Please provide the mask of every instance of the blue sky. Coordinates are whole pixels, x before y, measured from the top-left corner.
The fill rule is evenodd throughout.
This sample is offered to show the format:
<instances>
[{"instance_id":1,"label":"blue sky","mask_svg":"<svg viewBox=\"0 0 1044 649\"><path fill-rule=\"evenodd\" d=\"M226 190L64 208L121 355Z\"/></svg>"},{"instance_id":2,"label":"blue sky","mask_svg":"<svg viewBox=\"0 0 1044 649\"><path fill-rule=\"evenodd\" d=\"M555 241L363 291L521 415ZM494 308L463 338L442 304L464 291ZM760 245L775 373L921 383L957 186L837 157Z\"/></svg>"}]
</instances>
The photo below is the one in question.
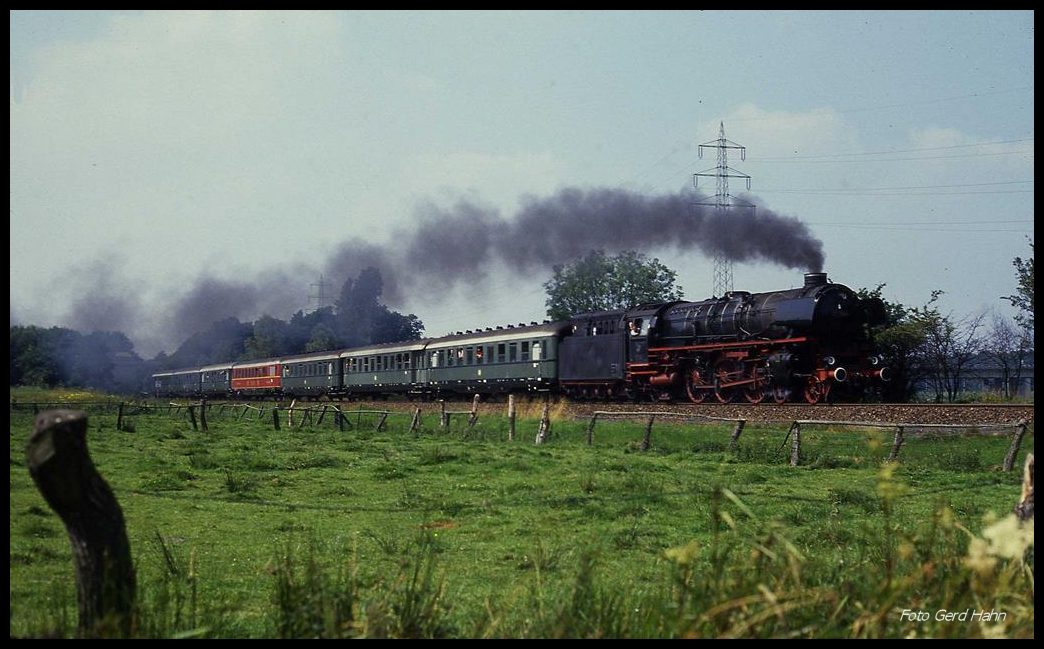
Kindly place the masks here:
<instances>
[{"instance_id":1,"label":"blue sky","mask_svg":"<svg viewBox=\"0 0 1044 649\"><path fill-rule=\"evenodd\" d=\"M730 165L752 176L752 194L769 209L801 219L823 243L830 278L857 288L886 283L885 297L911 305L923 304L935 289L946 291L940 305L958 317L990 310L1012 313L1000 296L1014 292L1013 257L1028 255L1033 232L1033 12L607 12L133 13L16 11L11 13L11 323L124 328L146 355L176 343L166 331L165 314L202 276L242 282L279 273L289 287L277 300L255 307L281 317L309 305L310 286L340 242L352 236L389 247L416 221L418 205L450 206L463 197L510 216L524 196L546 197L565 187L618 188L649 194L675 193L715 162L712 154L698 159L696 145L716 138L722 121L729 139L747 146L746 161L732 155ZM405 295L395 308L421 316L429 334L543 318L545 273L518 274L493 264L473 283L453 290ZM670 248L646 251L676 270L687 299L702 299L711 293L711 259ZM735 289L765 291L800 284L802 271L766 264L735 264Z\"/></svg>"}]
</instances>

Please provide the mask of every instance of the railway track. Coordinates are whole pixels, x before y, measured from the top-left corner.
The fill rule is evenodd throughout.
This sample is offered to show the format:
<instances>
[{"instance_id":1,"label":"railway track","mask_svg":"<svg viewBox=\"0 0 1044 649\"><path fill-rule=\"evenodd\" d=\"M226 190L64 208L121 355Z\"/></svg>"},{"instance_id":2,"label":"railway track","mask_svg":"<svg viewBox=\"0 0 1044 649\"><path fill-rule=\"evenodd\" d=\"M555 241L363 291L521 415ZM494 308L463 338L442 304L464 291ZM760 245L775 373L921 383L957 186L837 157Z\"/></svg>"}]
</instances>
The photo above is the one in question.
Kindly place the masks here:
<instances>
[{"instance_id":1,"label":"railway track","mask_svg":"<svg viewBox=\"0 0 1044 649\"><path fill-rule=\"evenodd\" d=\"M736 404L693 404L685 402L663 403L580 402L564 400L563 416L570 418L588 417L596 411L645 412L674 412L680 414L697 414L754 421L792 421L800 419L824 419L852 421L898 422L916 424L959 424L971 426L985 424L1009 424L1024 419L1032 425L1034 418L1034 404L891 404L873 403L851 404ZM437 403L388 400L371 402L361 401L346 402L348 409L376 407L394 410L411 410L418 406L425 412L438 410ZM479 403L480 414L505 414L507 405L502 401Z\"/></svg>"},{"instance_id":2,"label":"railway track","mask_svg":"<svg viewBox=\"0 0 1044 649\"><path fill-rule=\"evenodd\" d=\"M901 422L918 424L998 424L1013 423L1023 419L1032 424L1034 420L1034 409L1032 404L821 404L814 405L802 404L719 404L707 405L654 403L650 404L588 403L571 403L566 409L575 416L585 416L597 411L645 411L676 412L680 414L698 414L729 418L738 418L750 421L791 421L801 419L822 419L855 421Z\"/></svg>"}]
</instances>

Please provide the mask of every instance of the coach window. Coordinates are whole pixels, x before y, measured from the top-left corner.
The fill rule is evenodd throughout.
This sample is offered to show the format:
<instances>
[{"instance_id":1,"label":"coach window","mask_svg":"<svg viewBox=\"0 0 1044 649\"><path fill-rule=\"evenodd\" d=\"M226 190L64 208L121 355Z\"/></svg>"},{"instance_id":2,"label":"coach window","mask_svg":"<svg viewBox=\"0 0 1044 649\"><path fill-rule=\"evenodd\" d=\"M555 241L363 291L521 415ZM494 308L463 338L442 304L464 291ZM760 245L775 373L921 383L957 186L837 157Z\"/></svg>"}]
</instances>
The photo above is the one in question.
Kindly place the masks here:
<instances>
[{"instance_id":1,"label":"coach window","mask_svg":"<svg viewBox=\"0 0 1044 649\"><path fill-rule=\"evenodd\" d=\"M534 361L540 361L541 357L542 347L540 342L535 341L532 346L532 353Z\"/></svg>"},{"instance_id":2,"label":"coach window","mask_svg":"<svg viewBox=\"0 0 1044 649\"><path fill-rule=\"evenodd\" d=\"M517 351L518 353L518 347L517 343L509 343L509 362L516 362L518 359Z\"/></svg>"},{"instance_id":3,"label":"coach window","mask_svg":"<svg viewBox=\"0 0 1044 649\"><path fill-rule=\"evenodd\" d=\"M497 363L504 363L506 359L506 345L502 343L497 345Z\"/></svg>"},{"instance_id":4,"label":"coach window","mask_svg":"<svg viewBox=\"0 0 1044 649\"><path fill-rule=\"evenodd\" d=\"M465 364L470 366L474 364L474 348L469 346L465 350Z\"/></svg>"},{"instance_id":5,"label":"coach window","mask_svg":"<svg viewBox=\"0 0 1044 649\"><path fill-rule=\"evenodd\" d=\"M529 348L530 344L529 341L524 341L520 343L520 348L521 356L520 360L524 362L529 360Z\"/></svg>"}]
</instances>

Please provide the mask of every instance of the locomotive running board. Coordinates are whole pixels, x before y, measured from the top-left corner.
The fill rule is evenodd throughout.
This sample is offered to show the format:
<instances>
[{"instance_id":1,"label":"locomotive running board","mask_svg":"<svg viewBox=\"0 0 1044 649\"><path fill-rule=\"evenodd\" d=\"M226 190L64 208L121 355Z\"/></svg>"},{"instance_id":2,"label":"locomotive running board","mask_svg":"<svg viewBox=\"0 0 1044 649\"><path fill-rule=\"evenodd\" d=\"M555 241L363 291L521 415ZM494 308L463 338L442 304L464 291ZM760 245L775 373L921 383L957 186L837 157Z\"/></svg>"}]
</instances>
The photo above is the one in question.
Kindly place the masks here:
<instances>
[{"instance_id":1,"label":"locomotive running board","mask_svg":"<svg viewBox=\"0 0 1044 649\"><path fill-rule=\"evenodd\" d=\"M776 340L751 340L739 342L715 343L710 343L699 345L675 347L649 348L647 352L692 351L700 351L727 348L732 348L763 345L776 345L807 342L808 337L796 337Z\"/></svg>"}]
</instances>

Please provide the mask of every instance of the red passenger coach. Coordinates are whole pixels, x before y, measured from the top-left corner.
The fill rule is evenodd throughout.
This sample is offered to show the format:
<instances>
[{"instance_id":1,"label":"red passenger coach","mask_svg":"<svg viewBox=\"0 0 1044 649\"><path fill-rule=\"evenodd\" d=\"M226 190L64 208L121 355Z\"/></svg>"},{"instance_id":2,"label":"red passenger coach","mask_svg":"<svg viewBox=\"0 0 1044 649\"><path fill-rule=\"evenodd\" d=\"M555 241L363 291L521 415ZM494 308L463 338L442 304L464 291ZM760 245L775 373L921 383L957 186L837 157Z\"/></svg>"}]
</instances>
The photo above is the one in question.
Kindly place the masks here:
<instances>
[{"instance_id":1,"label":"red passenger coach","mask_svg":"<svg viewBox=\"0 0 1044 649\"><path fill-rule=\"evenodd\" d=\"M267 359L234 364L232 368L232 392L238 396L265 395L276 394L281 391L281 379L282 371L280 359Z\"/></svg>"}]
</instances>

